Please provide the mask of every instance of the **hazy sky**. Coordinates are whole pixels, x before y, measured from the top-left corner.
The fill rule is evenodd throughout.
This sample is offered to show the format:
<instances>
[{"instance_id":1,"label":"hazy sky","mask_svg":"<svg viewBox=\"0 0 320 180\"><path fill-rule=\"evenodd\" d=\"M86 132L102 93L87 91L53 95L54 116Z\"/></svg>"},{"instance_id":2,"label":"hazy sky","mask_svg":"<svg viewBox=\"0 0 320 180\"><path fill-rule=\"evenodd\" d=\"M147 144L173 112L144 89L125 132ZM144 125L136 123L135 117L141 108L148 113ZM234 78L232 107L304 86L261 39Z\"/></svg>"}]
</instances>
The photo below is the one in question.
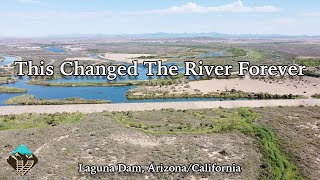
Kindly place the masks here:
<instances>
[{"instance_id":1,"label":"hazy sky","mask_svg":"<svg viewBox=\"0 0 320 180\"><path fill-rule=\"evenodd\" d=\"M309 0L305 1L299 0L111 0L19 0L0 0L0 36L40 36L68 34L129 34L163 32L173 33L192 32L214 32L232 34L275 34L298 35L304 34L309 35L320 35L320 0Z\"/></svg>"}]
</instances>

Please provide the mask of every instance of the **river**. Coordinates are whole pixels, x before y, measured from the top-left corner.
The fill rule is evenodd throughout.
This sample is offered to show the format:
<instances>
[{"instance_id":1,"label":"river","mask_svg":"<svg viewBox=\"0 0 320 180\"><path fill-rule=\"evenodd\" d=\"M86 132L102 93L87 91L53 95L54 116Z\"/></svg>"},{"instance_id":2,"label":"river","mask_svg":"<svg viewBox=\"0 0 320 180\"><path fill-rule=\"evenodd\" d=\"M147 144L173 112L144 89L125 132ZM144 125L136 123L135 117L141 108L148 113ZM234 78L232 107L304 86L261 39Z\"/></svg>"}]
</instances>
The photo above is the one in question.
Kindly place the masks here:
<instances>
[{"instance_id":1,"label":"river","mask_svg":"<svg viewBox=\"0 0 320 180\"><path fill-rule=\"evenodd\" d=\"M4 56L0 55L0 57L4 58L4 59L1 63L0 61L0 66L9 65L13 63L17 58L12 56Z\"/></svg>"}]
</instances>

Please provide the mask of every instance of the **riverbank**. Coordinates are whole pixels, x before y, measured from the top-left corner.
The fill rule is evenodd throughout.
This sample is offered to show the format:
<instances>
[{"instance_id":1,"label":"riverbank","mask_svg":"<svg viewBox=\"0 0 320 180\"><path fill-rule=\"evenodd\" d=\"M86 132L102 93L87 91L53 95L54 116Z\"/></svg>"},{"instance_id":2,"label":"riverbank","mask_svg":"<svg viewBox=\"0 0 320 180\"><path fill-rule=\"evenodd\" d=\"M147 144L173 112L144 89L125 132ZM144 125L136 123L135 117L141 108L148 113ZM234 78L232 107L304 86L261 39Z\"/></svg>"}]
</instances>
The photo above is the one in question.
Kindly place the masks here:
<instances>
[{"instance_id":1,"label":"riverbank","mask_svg":"<svg viewBox=\"0 0 320 180\"><path fill-rule=\"evenodd\" d=\"M209 80L187 81L179 83L151 86L146 85L144 86L138 86L128 91L126 95L128 99L158 99L181 98L228 98L237 99L241 98L252 99L287 99L310 98L313 93L319 92L318 88L319 84L318 79L309 78L301 79L302 80L291 78L283 79L279 77L258 79L257 78L244 77L246 78L213 79ZM251 87L247 87L249 83Z\"/></svg>"},{"instance_id":2,"label":"riverbank","mask_svg":"<svg viewBox=\"0 0 320 180\"><path fill-rule=\"evenodd\" d=\"M9 99L5 102L5 104L12 105L55 105L74 104L104 104L109 103L112 101L102 100L87 100L80 98L74 97L76 98L57 99L38 99L34 96L29 94L25 95L23 95L14 97Z\"/></svg>"},{"instance_id":3,"label":"riverbank","mask_svg":"<svg viewBox=\"0 0 320 180\"><path fill-rule=\"evenodd\" d=\"M0 77L0 85L5 84L13 83L17 82L17 79L9 77Z\"/></svg>"},{"instance_id":4,"label":"riverbank","mask_svg":"<svg viewBox=\"0 0 320 180\"><path fill-rule=\"evenodd\" d=\"M23 59L22 57L13 55L1 55L0 58L0 67L4 68L5 65L10 65L15 61L22 61ZM8 60L7 58L12 58Z\"/></svg>"},{"instance_id":5,"label":"riverbank","mask_svg":"<svg viewBox=\"0 0 320 180\"><path fill-rule=\"evenodd\" d=\"M27 92L27 89L23 88L16 88L12 87L0 86L0 94L3 93L22 93Z\"/></svg>"},{"instance_id":6,"label":"riverbank","mask_svg":"<svg viewBox=\"0 0 320 180\"><path fill-rule=\"evenodd\" d=\"M234 91L214 92L207 93L195 92L190 93L188 92L179 93L161 92L159 93L155 92L151 92L151 93L147 91L145 92L140 92L140 91L136 89L132 89L128 91L126 95L129 100L144 99L164 99L185 98L219 98L224 99L228 98L235 99L243 99L241 98L250 99L294 99L303 98L303 96L299 95L286 94L282 95L275 94L275 95L267 93L254 93L238 91Z\"/></svg>"},{"instance_id":7,"label":"riverbank","mask_svg":"<svg viewBox=\"0 0 320 180\"><path fill-rule=\"evenodd\" d=\"M28 81L27 84L30 84L44 86L52 86L71 87L102 87L119 86L125 86L138 85L142 83L137 81L133 82L53 82L38 80L30 80L32 81Z\"/></svg>"},{"instance_id":8,"label":"riverbank","mask_svg":"<svg viewBox=\"0 0 320 180\"><path fill-rule=\"evenodd\" d=\"M201 102L203 101L191 102L169 102L147 103L129 103L107 104L84 104L62 105L50 105L28 106L30 105L22 106L0 106L0 115L18 114L29 113L47 113L70 112L79 112L88 113L108 111L110 112L117 111L115 112L128 111L146 111L150 110L173 109L179 110L188 109L197 109L220 108L220 107L227 108L252 107L266 107L289 106L320 106L320 99L298 99L294 100L250 100L228 101L209 101Z\"/></svg>"}]
</instances>

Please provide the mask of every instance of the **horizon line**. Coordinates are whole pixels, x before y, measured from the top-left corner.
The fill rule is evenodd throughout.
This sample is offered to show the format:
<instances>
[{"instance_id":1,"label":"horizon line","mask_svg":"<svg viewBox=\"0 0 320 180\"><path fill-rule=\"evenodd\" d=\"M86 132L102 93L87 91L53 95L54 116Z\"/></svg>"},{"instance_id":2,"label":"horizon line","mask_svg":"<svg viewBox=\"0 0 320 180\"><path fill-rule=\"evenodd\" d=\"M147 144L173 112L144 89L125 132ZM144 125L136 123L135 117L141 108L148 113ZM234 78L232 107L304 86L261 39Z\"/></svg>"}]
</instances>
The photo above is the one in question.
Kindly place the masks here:
<instances>
[{"instance_id":1,"label":"horizon line","mask_svg":"<svg viewBox=\"0 0 320 180\"><path fill-rule=\"evenodd\" d=\"M70 37L77 37L79 38L84 37L105 36L111 37L128 36L126 37L135 36L140 36L161 35L159 34L166 35L187 35L183 38L194 37L207 37L214 38L214 33L218 36L232 36L241 38L241 36L260 36L265 38L277 36L292 37L320 37L320 34L316 35L300 34L287 34L267 33L269 34L263 33L228 33L208 32L148 32L144 33L93 33L75 33L57 34L53 34L34 36L28 36L6 35L1 35L0 33L0 39L7 38L57 38L62 37L66 38ZM209 36L200 36L202 35L211 35ZM222 37L218 37L216 38L220 38Z\"/></svg>"}]
</instances>

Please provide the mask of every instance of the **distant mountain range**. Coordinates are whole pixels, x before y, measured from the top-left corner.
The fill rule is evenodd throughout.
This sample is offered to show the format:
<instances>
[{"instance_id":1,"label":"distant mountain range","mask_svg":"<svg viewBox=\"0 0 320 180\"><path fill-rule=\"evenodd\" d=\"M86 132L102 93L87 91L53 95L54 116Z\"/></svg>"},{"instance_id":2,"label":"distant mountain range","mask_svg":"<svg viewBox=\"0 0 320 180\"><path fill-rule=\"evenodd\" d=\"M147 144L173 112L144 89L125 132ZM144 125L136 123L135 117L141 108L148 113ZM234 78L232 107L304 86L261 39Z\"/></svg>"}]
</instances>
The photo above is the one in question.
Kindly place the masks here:
<instances>
[{"instance_id":1,"label":"distant mountain range","mask_svg":"<svg viewBox=\"0 0 320 180\"><path fill-rule=\"evenodd\" d=\"M265 34L267 35L259 34L227 34L211 32L209 33L158 33L142 34L130 35L124 34L126 35L121 35L119 36L130 37L135 37L144 38L142 37L149 38L177 38L200 37L222 38L281 38L300 37L315 37L313 36L302 35L298 36L283 35L277 34ZM316 37L320 37L320 36L316 36Z\"/></svg>"},{"instance_id":2,"label":"distant mountain range","mask_svg":"<svg viewBox=\"0 0 320 180\"><path fill-rule=\"evenodd\" d=\"M157 32L159 33L155 33L133 34L74 34L56 35L52 35L44 37L37 37L40 38L131 38L135 39L148 38L152 39L153 38L193 38L197 37L218 38L225 39L233 38L254 39L259 39L286 38L320 38L320 35L310 36L312 35L292 35L270 34L227 34L211 32L205 33L171 33ZM1 38L8 38L4 36L0 37ZM14 38L15 37L11 37L9 38Z\"/></svg>"},{"instance_id":3,"label":"distant mountain range","mask_svg":"<svg viewBox=\"0 0 320 180\"><path fill-rule=\"evenodd\" d=\"M119 34L115 35L95 34L96 35L89 34L85 35L85 34L62 35L50 36L48 37L99 37L122 38L173 38L185 38L200 37L221 38L320 38L320 35L313 36L305 35L291 35L271 34L227 34L211 32L207 33L169 33L160 32L156 33L135 34Z\"/></svg>"}]
</instances>

